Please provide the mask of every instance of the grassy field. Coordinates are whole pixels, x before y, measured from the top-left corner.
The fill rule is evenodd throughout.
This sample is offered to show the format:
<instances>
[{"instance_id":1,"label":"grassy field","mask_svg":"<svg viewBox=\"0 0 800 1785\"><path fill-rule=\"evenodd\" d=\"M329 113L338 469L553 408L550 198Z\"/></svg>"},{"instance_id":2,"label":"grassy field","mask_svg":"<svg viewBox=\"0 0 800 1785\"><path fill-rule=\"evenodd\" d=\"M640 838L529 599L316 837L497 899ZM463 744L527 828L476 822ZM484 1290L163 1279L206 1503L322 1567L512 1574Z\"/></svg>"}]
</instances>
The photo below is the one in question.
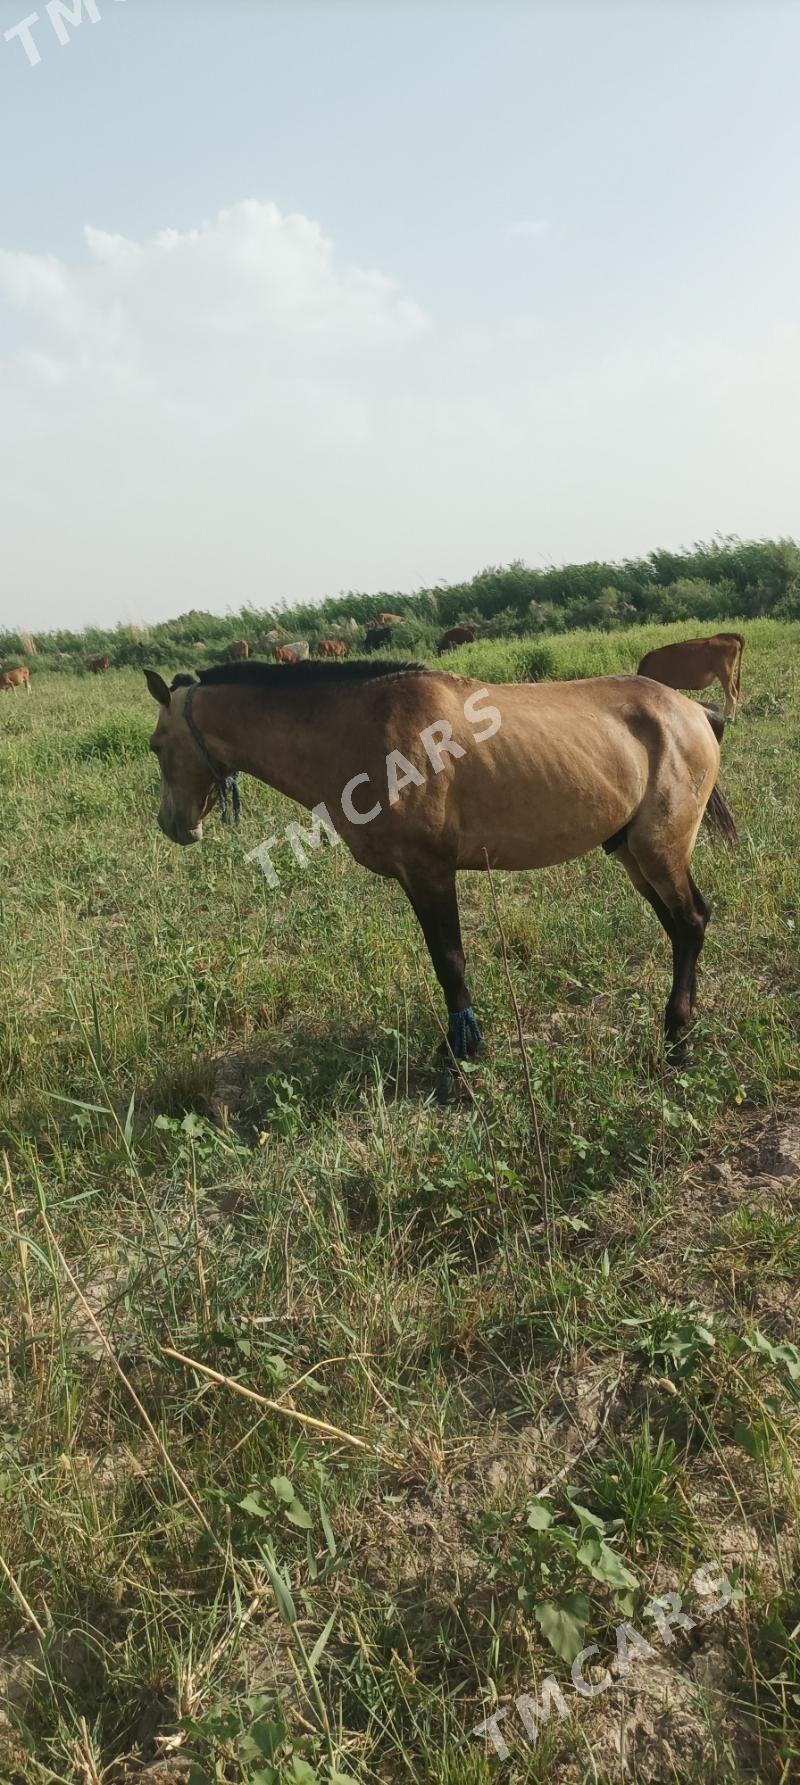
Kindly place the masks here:
<instances>
[{"instance_id":1,"label":"grassy field","mask_svg":"<svg viewBox=\"0 0 800 1785\"><path fill-rule=\"evenodd\" d=\"M800 1454L800 960L800 624L748 623L741 718L724 736L722 783L741 829L735 854L700 840L694 875L715 909L701 971L701 1018L680 1071L664 1064L659 1024L668 985L667 949L653 916L603 854L536 876L463 877L461 912L488 1050L461 1099L437 1101L438 994L423 944L399 890L369 878L339 849L313 857L304 873L287 853L276 892L245 856L289 809L279 796L248 782L240 834L210 824L203 848L180 853L156 832L157 770L146 749L155 713L139 673L35 679L33 695L0 698L0 1337L0 1775L3 1785L326 1781L512 1782L789 1781L800 1776L800 1584L797 1531ZM697 628L476 643L447 666L490 678L595 673L632 666L647 645ZM695 1627L660 1630L649 1603L677 1593ZM581 1697L569 1677L575 1654L595 1643L584 1677L607 1689ZM565 1696L544 1721L534 1708L551 1673ZM726 1577L715 1610L696 1571L708 1564ZM507 1759L473 1729L496 1710ZM220 1374L222 1383L168 1354L175 1351Z\"/></svg>"}]
</instances>

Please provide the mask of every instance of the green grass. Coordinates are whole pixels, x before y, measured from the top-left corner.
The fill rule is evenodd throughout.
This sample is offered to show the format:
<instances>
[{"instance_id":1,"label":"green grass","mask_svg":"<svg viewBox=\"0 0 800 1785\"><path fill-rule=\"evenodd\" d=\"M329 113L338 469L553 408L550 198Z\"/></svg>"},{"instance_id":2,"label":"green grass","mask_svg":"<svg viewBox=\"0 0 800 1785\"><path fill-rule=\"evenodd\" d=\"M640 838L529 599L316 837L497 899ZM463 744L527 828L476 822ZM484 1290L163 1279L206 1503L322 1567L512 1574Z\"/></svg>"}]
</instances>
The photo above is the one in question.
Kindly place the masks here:
<instances>
[{"instance_id":1,"label":"green grass","mask_svg":"<svg viewBox=\"0 0 800 1785\"><path fill-rule=\"evenodd\" d=\"M583 1640L611 1653L621 1617L648 1631L643 1604L716 1559L743 1570L736 1600L700 1638L679 1638L671 1665L689 1683L698 1642L721 1643L730 1658L729 1723L712 1714L701 1745L640 1778L786 1781L796 1768L798 1424L797 1187L747 1189L726 1204L703 1162L736 1157L740 1132L798 1101L800 625L748 623L741 722L725 732L722 781L741 830L735 854L698 844L695 876L715 910L701 969L701 1022L682 1070L665 1067L659 1031L669 969L660 930L615 865L601 855L535 876L496 876L495 890L526 1038L540 1155L489 887L480 875L462 880L463 925L489 1049L463 1102L436 1102L437 994L423 945L399 890L367 877L340 849L283 869L278 894L244 857L288 809L278 795L248 782L241 836L211 825L201 850L173 851L156 830L157 776L145 749L153 714L140 673L41 678L30 698L0 701L0 925L0 1142L9 1164L0 1181L0 1671L0 1778L6 1783L185 1778L231 1782L350 1777L473 1785L492 1777L563 1782L614 1778L604 1732L623 1686L549 1727L533 1751L510 1712L512 1760L499 1776L470 1729L553 1671L569 1691L569 1664L548 1639L542 1605L579 1605ZM696 630L695 626L474 644L446 665L485 678L627 670L651 644ZM168 1346L285 1406L271 1412L167 1358ZM552 1258L542 1234L542 1159L555 1213ZM325 1420L368 1446L314 1434L294 1412ZM550 1525L530 1525L530 1507L549 1485ZM175 1771L147 1774L175 1739Z\"/></svg>"}]
</instances>

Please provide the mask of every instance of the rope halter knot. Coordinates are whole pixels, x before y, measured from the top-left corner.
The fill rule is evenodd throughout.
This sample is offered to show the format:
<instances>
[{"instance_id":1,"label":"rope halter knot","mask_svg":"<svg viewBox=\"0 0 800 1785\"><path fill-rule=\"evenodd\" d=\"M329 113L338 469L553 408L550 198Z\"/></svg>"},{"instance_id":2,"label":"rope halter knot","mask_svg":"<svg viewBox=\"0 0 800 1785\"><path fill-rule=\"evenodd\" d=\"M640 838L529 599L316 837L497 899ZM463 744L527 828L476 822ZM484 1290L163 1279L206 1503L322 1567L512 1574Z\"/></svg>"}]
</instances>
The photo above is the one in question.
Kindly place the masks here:
<instances>
[{"instance_id":1,"label":"rope halter knot","mask_svg":"<svg viewBox=\"0 0 800 1785\"><path fill-rule=\"evenodd\" d=\"M200 684L195 683L188 689L184 707L184 715L191 736L212 777L218 797L221 822L225 825L230 824L229 799L233 815L234 824L239 824L241 810L241 797L239 785L238 772L227 775L223 774L214 762L192 716L192 706L194 697Z\"/></svg>"}]
</instances>

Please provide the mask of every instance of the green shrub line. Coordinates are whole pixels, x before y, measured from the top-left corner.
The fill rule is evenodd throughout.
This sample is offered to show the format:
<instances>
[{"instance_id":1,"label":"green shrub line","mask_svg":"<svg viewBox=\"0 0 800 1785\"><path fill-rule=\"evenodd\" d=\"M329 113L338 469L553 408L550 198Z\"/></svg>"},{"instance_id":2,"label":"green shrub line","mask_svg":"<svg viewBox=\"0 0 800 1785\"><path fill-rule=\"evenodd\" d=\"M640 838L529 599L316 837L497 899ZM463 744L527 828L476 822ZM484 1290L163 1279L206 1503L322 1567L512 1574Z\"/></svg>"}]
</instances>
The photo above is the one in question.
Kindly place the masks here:
<instances>
[{"instance_id":1,"label":"green shrub line","mask_svg":"<svg viewBox=\"0 0 800 1785\"><path fill-rule=\"evenodd\" d=\"M6 669L26 663L33 669L85 673L88 658L107 652L114 668L167 660L195 668L219 659L234 638L245 637L254 649L266 649L265 634L277 626L312 643L350 619L356 622L353 644L361 644L361 630L386 610L402 617L393 630L393 652L432 652L442 631L460 620L477 620L490 638L520 639L531 649L543 636L590 629L607 634L628 632L645 624L692 623L692 628L765 617L800 620L800 546L792 539L742 541L732 535L676 552L657 550L642 558L535 569L520 562L485 569L468 581L422 589L412 594L347 592L318 603L247 605L219 614L195 610L149 627L120 625L115 628L57 629L36 636L9 630L0 632L0 665Z\"/></svg>"}]
</instances>

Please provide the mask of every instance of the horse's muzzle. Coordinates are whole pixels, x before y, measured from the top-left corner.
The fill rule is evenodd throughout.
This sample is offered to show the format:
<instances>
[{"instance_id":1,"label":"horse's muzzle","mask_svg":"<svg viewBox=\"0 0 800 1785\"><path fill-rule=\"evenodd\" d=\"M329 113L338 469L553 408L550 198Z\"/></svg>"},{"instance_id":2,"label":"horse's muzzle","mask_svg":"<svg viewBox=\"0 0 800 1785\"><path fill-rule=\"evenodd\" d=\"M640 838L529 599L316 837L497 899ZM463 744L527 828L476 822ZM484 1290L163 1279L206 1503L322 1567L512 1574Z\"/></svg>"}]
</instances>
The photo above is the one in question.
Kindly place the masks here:
<instances>
[{"instance_id":1,"label":"horse's muzzle","mask_svg":"<svg viewBox=\"0 0 800 1785\"><path fill-rule=\"evenodd\" d=\"M201 821L193 827L182 826L175 820L165 821L159 813L157 821L163 833L170 842L182 847L187 847L202 840L203 834L203 826Z\"/></svg>"}]
</instances>

